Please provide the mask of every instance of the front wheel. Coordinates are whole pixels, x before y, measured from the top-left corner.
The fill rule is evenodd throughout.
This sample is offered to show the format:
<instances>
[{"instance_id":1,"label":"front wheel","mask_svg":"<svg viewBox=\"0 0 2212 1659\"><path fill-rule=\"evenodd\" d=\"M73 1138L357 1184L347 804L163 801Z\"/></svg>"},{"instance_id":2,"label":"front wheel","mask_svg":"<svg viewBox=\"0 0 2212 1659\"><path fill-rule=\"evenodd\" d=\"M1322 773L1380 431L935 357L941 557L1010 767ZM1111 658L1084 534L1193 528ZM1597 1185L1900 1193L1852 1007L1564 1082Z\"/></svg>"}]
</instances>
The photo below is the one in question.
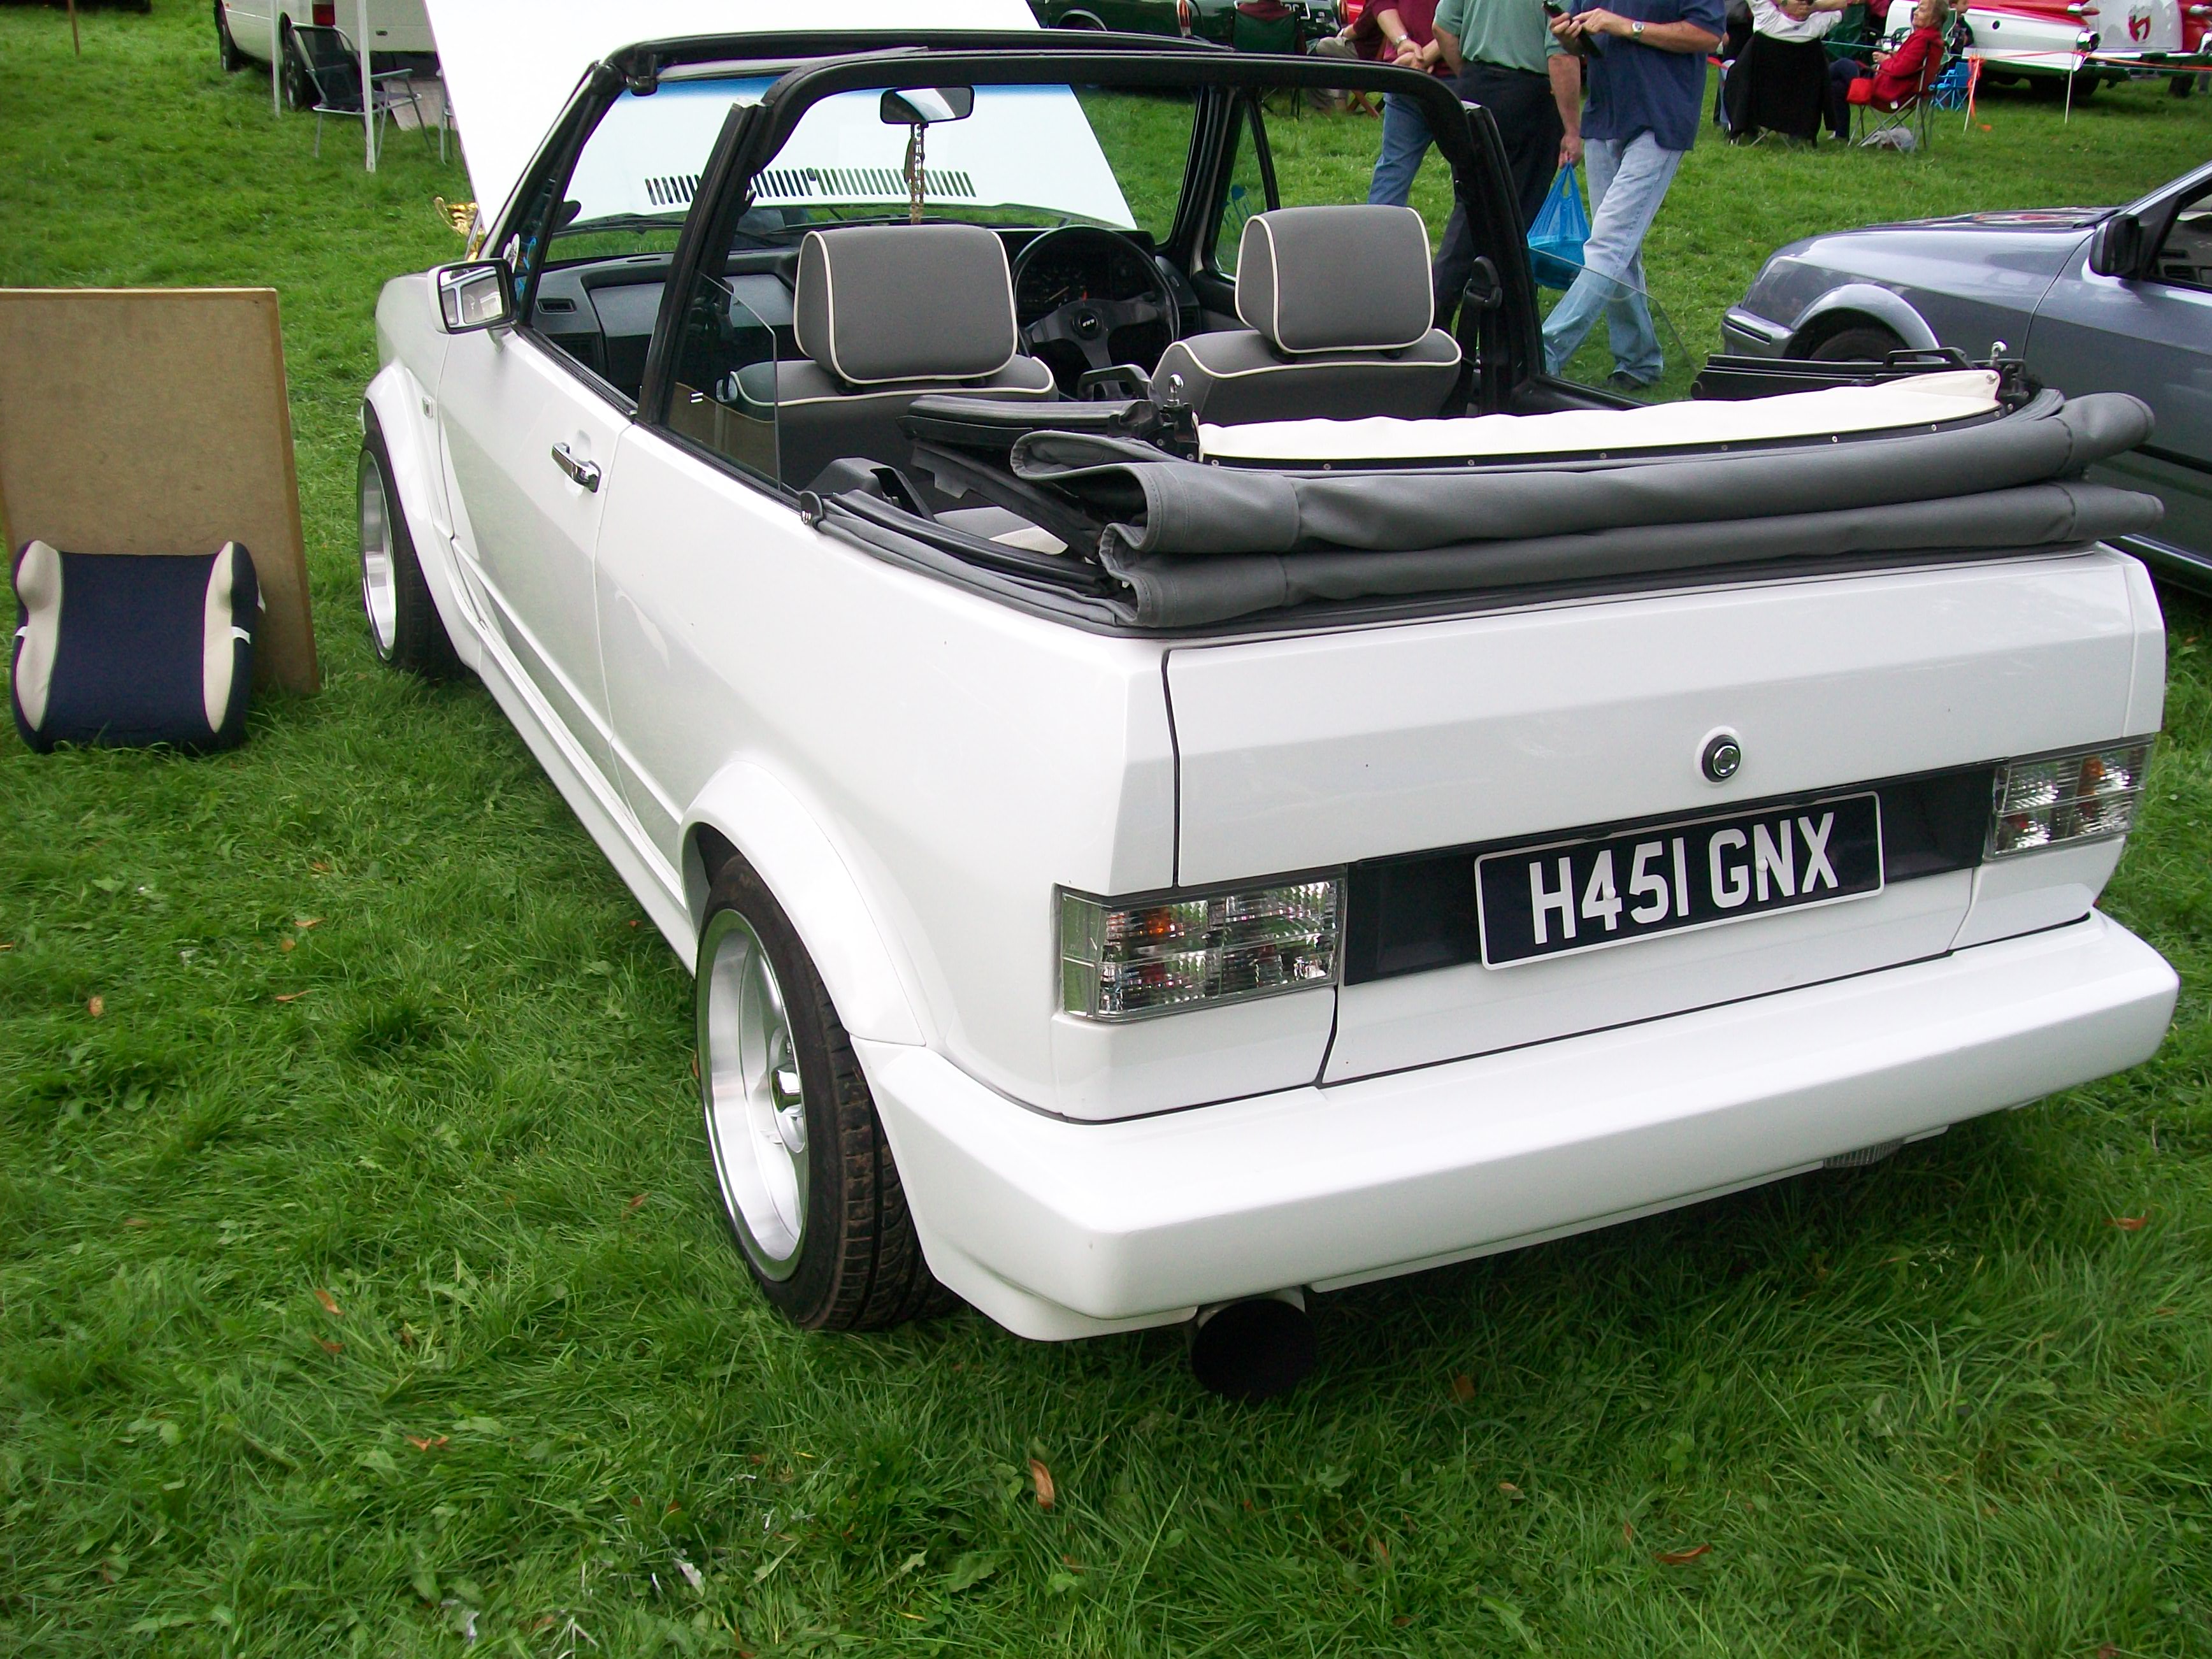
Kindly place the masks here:
<instances>
[{"instance_id":1,"label":"front wheel","mask_svg":"<svg viewBox=\"0 0 2212 1659\"><path fill-rule=\"evenodd\" d=\"M1891 352L1905 349L1905 343L1887 328L1875 325L1861 325L1845 328L1822 343L1810 354L1813 361L1826 362L1882 362Z\"/></svg>"},{"instance_id":2,"label":"front wheel","mask_svg":"<svg viewBox=\"0 0 2212 1659\"><path fill-rule=\"evenodd\" d=\"M743 859L732 855L712 884L701 940L696 984L698 1066L708 1146L722 1198L747 1266L769 1302L801 1328L846 1331L890 1327L951 1305L922 1258L902 1184L864 1075L819 977L781 908Z\"/></svg>"},{"instance_id":3,"label":"front wheel","mask_svg":"<svg viewBox=\"0 0 2212 1659\"><path fill-rule=\"evenodd\" d=\"M361 591L372 645L380 661L431 681L453 678L464 672L423 574L396 487L381 428L371 414L359 460L358 494L361 555Z\"/></svg>"}]
</instances>

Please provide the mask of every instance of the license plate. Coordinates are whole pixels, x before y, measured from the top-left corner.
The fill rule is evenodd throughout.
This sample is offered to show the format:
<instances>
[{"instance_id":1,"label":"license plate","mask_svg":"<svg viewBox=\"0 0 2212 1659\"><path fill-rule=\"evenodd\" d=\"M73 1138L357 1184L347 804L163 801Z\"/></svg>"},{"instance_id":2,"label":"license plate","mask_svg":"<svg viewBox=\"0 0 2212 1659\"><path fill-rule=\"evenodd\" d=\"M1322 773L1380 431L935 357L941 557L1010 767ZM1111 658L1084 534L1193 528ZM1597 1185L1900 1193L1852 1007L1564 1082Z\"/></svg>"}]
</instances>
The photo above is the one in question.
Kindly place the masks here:
<instances>
[{"instance_id":1,"label":"license plate","mask_svg":"<svg viewBox=\"0 0 2212 1659\"><path fill-rule=\"evenodd\" d=\"M1722 925L1771 913L1869 896L1883 890L1879 797L1869 793L1803 805L1756 809L1606 836L1490 853L1476 860L1476 884L1483 963L1492 968L1629 943L1650 936Z\"/></svg>"}]
</instances>

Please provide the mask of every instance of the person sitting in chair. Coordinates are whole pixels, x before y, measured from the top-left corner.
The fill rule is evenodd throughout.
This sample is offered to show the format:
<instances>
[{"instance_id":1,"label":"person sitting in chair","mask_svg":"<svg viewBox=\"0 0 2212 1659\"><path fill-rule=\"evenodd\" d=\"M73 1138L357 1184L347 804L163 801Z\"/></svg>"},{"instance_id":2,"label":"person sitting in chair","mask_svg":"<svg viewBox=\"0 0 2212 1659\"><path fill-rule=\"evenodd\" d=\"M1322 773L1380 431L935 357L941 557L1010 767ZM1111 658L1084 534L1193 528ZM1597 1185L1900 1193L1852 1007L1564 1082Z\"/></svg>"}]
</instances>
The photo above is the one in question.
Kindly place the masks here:
<instances>
[{"instance_id":1,"label":"person sitting in chair","mask_svg":"<svg viewBox=\"0 0 2212 1659\"><path fill-rule=\"evenodd\" d=\"M1826 118L1831 133L1840 141L1849 138L1851 106L1868 106L1893 111L1921 93L1940 72L1946 51L1943 31L1948 9L1944 0L1920 0L1912 15L1912 28L1895 48L1877 54L1874 69L1851 59L1839 59L1830 65Z\"/></svg>"}]
</instances>

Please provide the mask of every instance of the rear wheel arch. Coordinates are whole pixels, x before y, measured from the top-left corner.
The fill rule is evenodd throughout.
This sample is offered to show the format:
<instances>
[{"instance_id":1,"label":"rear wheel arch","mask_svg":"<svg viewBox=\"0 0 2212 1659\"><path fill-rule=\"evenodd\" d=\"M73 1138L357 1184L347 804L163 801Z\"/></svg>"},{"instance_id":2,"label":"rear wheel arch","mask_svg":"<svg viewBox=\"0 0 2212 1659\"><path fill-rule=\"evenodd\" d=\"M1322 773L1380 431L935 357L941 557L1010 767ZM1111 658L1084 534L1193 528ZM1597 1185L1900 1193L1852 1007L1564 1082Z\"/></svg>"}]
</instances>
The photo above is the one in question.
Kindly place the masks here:
<instances>
[{"instance_id":1,"label":"rear wheel arch","mask_svg":"<svg viewBox=\"0 0 2212 1659\"><path fill-rule=\"evenodd\" d=\"M795 793L763 767L750 761L732 761L714 777L684 816L681 836L680 871L685 902L696 931L704 924L711 893L733 867L750 871L781 907L819 975L843 1026L854 1036L894 1043L920 1044L927 1041L923 1010L911 968L836 846Z\"/></svg>"}]
</instances>

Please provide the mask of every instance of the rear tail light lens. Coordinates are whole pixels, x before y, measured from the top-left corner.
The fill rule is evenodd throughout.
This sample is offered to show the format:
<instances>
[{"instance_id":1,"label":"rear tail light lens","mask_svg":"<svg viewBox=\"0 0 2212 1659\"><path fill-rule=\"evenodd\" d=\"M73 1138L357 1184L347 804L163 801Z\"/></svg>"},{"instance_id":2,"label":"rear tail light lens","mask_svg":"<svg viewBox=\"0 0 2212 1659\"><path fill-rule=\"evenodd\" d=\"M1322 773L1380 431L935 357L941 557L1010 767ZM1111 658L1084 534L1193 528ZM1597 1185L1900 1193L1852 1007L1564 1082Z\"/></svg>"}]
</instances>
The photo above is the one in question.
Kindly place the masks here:
<instances>
[{"instance_id":1,"label":"rear tail light lens","mask_svg":"<svg viewBox=\"0 0 2212 1659\"><path fill-rule=\"evenodd\" d=\"M2146 738L2090 749L2008 762L1997 768L1988 854L1994 858L2125 835L2131 828L2153 744Z\"/></svg>"},{"instance_id":2,"label":"rear tail light lens","mask_svg":"<svg viewBox=\"0 0 2212 1659\"><path fill-rule=\"evenodd\" d=\"M1061 1007L1069 1013L1108 1022L1212 1006L1334 983L1337 971L1342 884L1332 878L1138 901L1108 901L1063 890L1059 905Z\"/></svg>"},{"instance_id":3,"label":"rear tail light lens","mask_svg":"<svg viewBox=\"0 0 2212 1659\"><path fill-rule=\"evenodd\" d=\"M336 8L335 0L316 0L312 6L312 22L319 27L336 27Z\"/></svg>"}]
</instances>

